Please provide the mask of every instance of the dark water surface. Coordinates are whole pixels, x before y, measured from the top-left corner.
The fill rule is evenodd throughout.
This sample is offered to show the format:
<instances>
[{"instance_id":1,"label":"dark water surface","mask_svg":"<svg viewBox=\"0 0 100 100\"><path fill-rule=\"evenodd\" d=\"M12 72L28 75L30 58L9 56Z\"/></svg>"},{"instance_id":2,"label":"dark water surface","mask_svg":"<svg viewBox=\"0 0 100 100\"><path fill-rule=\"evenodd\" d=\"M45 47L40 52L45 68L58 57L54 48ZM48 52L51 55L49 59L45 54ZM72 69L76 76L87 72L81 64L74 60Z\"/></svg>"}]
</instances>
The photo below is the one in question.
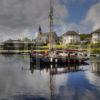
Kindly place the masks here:
<instances>
[{"instance_id":1,"label":"dark water surface","mask_svg":"<svg viewBox=\"0 0 100 100\"><path fill-rule=\"evenodd\" d=\"M74 65L52 66L53 65L49 66L52 68L49 68L45 66L46 67L45 69L43 65L41 69L39 66L35 66L31 64L30 63L30 59L28 55L0 55L0 100L100 100L100 59L91 59L93 60L89 61L88 62L89 65Z\"/></svg>"}]
</instances>

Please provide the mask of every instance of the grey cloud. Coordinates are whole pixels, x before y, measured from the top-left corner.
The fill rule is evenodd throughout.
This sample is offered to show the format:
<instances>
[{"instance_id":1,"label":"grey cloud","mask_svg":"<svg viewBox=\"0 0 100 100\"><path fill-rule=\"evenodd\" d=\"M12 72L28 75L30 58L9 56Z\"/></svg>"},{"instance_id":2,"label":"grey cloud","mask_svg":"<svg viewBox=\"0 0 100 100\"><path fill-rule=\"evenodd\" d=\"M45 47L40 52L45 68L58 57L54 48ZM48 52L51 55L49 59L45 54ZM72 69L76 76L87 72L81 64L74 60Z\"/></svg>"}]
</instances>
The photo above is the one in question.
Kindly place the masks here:
<instances>
[{"instance_id":1,"label":"grey cloud","mask_svg":"<svg viewBox=\"0 0 100 100\"><path fill-rule=\"evenodd\" d=\"M49 14L49 0L1 0L0 3L0 25L1 25L13 28L22 28L20 27L24 28L28 27L37 26L40 22L41 24L41 20L43 23L43 20L47 19ZM57 1L56 3L57 7L56 11L57 9L57 14L55 15L59 16L59 10L61 10L60 15L62 16L66 16L66 12L64 6L61 6Z\"/></svg>"},{"instance_id":2,"label":"grey cloud","mask_svg":"<svg viewBox=\"0 0 100 100\"><path fill-rule=\"evenodd\" d=\"M38 28L39 24L41 24L45 32L46 30L47 32L49 25L49 21L48 17L49 13L49 7L50 9L49 4L50 0L0 0L0 33L3 37L4 36L3 33L7 34L9 33L11 37L12 35L12 34L16 33L15 30L20 31L19 34L22 32L23 35L24 30L27 29L30 31L36 31ZM59 18L58 19L63 21L63 19L67 17L68 13L67 8L66 10L65 6L60 4L59 0L55 0L55 9L54 7L55 11L55 18ZM17 37L18 31L17 34L15 34ZM23 33L22 31L23 29Z\"/></svg>"}]
</instances>

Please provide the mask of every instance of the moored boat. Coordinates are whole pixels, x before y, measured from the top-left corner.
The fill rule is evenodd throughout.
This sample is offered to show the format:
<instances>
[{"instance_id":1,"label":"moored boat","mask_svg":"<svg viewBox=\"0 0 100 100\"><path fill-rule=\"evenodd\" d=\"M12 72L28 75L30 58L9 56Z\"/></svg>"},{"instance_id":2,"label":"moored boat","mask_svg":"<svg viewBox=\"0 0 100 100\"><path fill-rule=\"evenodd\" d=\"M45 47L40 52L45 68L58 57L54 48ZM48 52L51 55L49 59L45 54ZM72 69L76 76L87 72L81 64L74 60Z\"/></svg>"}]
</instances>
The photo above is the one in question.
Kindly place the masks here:
<instances>
[{"instance_id":1,"label":"moored boat","mask_svg":"<svg viewBox=\"0 0 100 100\"><path fill-rule=\"evenodd\" d=\"M78 55L78 52L74 52L73 54L68 52L62 52L62 55L61 52L59 53L55 50L56 51L49 52L48 55L44 56L46 55L38 53L33 54L35 53L30 54L31 62L39 64L60 64L73 63L73 64L76 63L82 63L87 60L88 60L88 58L83 56L84 55Z\"/></svg>"}]
</instances>

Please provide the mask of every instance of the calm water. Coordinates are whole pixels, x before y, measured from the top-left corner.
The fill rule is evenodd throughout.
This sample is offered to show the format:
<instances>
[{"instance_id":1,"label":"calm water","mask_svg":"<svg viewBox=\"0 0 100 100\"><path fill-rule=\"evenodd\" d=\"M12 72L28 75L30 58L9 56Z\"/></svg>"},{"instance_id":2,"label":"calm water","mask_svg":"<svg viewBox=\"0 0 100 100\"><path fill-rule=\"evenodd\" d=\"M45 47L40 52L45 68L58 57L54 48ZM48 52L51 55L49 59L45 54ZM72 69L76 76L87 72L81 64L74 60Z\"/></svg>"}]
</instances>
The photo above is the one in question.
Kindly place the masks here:
<instances>
[{"instance_id":1,"label":"calm water","mask_svg":"<svg viewBox=\"0 0 100 100\"><path fill-rule=\"evenodd\" d=\"M74 65L76 66L71 65L57 66L58 65L53 66L49 66L52 68L44 68L44 66L43 65L41 69L39 66L35 66L30 64L30 58L27 56L29 55L0 55L0 100L100 100L100 63L99 59L93 59L93 60L86 62L89 64L83 65Z\"/></svg>"}]
</instances>

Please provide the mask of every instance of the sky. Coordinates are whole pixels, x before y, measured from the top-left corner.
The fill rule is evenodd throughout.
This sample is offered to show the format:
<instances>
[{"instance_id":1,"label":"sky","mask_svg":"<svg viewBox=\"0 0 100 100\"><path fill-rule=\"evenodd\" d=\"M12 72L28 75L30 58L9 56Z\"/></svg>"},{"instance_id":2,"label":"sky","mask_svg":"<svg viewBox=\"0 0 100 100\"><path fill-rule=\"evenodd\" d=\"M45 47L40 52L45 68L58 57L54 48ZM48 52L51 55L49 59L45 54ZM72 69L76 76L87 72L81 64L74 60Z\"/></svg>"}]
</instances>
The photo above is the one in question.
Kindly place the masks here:
<instances>
[{"instance_id":1,"label":"sky","mask_svg":"<svg viewBox=\"0 0 100 100\"><path fill-rule=\"evenodd\" d=\"M37 32L38 34L38 28L40 24L42 28L42 30L44 33L49 31L49 17L48 19L49 12L49 8L50 8L49 4L50 0L0 0L0 41L3 41L7 39L21 39L27 37L31 39L36 37ZM83 33L88 34L97 29L100 28L100 0L54 0L54 31L59 35L61 35L66 32L70 30L74 30L80 33Z\"/></svg>"}]
</instances>

